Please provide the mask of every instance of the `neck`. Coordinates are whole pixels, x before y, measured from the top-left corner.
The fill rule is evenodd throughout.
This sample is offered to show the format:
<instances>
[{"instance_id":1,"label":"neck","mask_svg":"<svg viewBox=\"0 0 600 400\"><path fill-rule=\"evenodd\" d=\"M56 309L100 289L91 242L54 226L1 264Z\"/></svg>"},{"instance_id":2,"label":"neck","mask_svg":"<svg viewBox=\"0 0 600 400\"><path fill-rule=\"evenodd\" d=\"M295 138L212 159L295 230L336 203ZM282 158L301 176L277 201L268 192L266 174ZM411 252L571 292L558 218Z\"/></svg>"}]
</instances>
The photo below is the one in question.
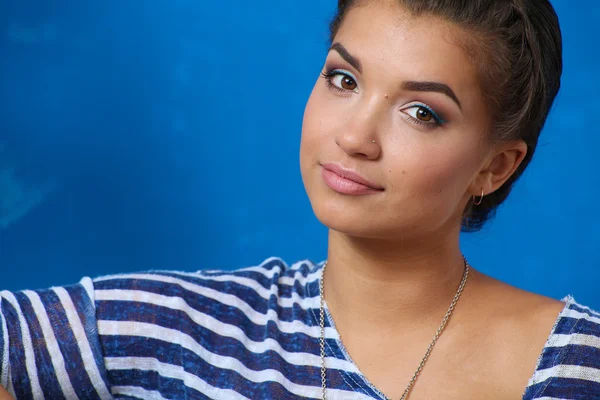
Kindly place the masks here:
<instances>
[{"instance_id":1,"label":"neck","mask_svg":"<svg viewBox=\"0 0 600 400\"><path fill-rule=\"evenodd\" d=\"M328 260L324 283L325 296L328 306L338 325L343 325L357 331L363 329L396 329L411 321L413 328L417 328L413 323L427 325L439 322L439 318L444 315L456 293L464 272L464 260L458 244L458 237L433 245L431 240L416 240L414 245L405 241L401 247L398 243L372 239L355 238L330 230ZM428 247L421 244L428 243Z\"/></svg>"}]
</instances>

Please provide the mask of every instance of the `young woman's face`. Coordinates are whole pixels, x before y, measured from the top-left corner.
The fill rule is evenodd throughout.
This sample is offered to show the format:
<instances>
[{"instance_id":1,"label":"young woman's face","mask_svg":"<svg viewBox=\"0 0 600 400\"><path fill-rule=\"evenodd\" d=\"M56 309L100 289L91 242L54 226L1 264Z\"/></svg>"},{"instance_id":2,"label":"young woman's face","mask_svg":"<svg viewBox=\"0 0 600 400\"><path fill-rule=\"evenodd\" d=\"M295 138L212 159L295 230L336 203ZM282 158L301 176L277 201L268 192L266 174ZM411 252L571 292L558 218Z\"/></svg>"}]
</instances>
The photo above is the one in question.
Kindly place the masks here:
<instances>
[{"instance_id":1,"label":"young woman's face","mask_svg":"<svg viewBox=\"0 0 600 400\"><path fill-rule=\"evenodd\" d=\"M372 5L353 8L346 16L326 60L322 76L316 83L305 110L300 157L303 180L315 214L327 227L354 236L390 239L441 231L458 231L464 207L471 195L481 190L476 179L491 146L488 136L489 116L483 101L476 69L457 39L463 34L457 27L431 16L415 17L391 2L378 2Z\"/></svg>"}]
</instances>

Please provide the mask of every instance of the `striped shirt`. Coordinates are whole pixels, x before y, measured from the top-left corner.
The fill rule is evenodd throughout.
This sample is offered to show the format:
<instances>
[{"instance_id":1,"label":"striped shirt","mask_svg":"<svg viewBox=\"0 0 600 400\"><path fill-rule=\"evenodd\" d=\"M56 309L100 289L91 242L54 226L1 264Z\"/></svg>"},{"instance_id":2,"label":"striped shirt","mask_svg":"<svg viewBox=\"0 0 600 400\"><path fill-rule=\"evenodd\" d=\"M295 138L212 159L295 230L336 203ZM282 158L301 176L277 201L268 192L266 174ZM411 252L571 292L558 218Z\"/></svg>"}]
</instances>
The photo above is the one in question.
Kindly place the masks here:
<instances>
[{"instance_id":1,"label":"striped shirt","mask_svg":"<svg viewBox=\"0 0 600 400\"><path fill-rule=\"evenodd\" d=\"M259 266L232 271L202 271L194 273L158 271L82 279L78 284L37 291L1 292L0 325L0 383L20 399L321 399L319 329L319 283L323 265L304 261L288 266L280 259L270 258ZM522 399L600 399L600 314L578 304L570 296L563 299L565 306L555 324ZM331 321L327 319L325 331L328 399L384 399L384 395L371 385L349 358Z\"/></svg>"}]
</instances>

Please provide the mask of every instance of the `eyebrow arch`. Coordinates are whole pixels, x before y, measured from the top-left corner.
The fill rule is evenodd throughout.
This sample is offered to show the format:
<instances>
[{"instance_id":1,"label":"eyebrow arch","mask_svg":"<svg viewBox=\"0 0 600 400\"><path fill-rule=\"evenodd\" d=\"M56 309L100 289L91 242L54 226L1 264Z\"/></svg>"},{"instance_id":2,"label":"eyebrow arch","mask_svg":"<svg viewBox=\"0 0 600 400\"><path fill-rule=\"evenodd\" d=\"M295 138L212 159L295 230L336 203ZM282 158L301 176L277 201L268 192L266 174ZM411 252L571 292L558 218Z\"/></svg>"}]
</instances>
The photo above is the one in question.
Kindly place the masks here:
<instances>
[{"instance_id":1,"label":"eyebrow arch","mask_svg":"<svg viewBox=\"0 0 600 400\"><path fill-rule=\"evenodd\" d=\"M453 100L458 106L462 110L460 102L458 98L453 91L448 85L442 83L434 82L405 81L404 81L401 86L404 90L412 91L431 92L436 92L444 94Z\"/></svg>"},{"instance_id":2,"label":"eyebrow arch","mask_svg":"<svg viewBox=\"0 0 600 400\"><path fill-rule=\"evenodd\" d=\"M362 73L362 69L360 61L349 53L347 49L339 42L334 42L329 50L334 50L339 53L340 56L360 73Z\"/></svg>"}]
</instances>

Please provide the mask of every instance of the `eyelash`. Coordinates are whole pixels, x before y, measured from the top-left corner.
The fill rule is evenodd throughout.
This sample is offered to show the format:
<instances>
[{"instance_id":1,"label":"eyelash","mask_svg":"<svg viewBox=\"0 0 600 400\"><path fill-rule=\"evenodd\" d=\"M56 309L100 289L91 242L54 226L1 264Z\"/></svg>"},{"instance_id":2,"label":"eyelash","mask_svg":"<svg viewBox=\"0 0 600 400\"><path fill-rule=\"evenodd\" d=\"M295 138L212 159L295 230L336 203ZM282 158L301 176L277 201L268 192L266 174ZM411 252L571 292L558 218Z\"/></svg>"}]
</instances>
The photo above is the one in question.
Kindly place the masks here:
<instances>
[{"instance_id":1,"label":"eyelash","mask_svg":"<svg viewBox=\"0 0 600 400\"><path fill-rule=\"evenodd\" d=\"M336 86L332 83L332 78L333 78L338 75L343 75L349 77L354 80L354 78L348 74L342 71L334 69L330 71L324 72L321 73L321 77L325 80L327 87L332 90L342 93L349 93L349 91L347 90L342 89Z\"/></svg>"},{"instance_id":2,"label":"eyelash","mask_svg":"<svg viewBox=\"0 0 600 400\"><path fill-rule=\"evenodd\" d=\"M443 118L430 107L424 104L415 104L408 107L404 107L401 111L407 110L413 108L422 108L431 113L435 122L429 123L419 120L405 113L406 117L413 123L431 129L444 125L446 122ZM343 75L352 79L356 82L352 76L340 70L335 69L321 73L321 77L324 79L327 86L330 90L333 90L343 94L348 94L352 91L341 89L332 83L333 78L338 75Z\"/></svg>"}]
</instances>

